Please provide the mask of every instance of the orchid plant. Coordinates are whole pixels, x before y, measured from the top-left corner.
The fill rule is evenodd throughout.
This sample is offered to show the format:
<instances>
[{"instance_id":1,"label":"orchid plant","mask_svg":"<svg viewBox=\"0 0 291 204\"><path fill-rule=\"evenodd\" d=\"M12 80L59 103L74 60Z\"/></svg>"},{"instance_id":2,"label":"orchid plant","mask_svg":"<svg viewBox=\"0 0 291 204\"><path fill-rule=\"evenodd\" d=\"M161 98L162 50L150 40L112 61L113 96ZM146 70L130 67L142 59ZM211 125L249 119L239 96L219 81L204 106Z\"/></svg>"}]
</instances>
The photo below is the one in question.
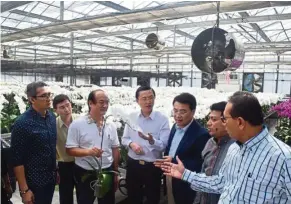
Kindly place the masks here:
<instances>
[{"instance_id":1,"label":"orchid plant","mask_svg":"<svg viewBox=\"0 0 291 204\"><path fill-rule=\"evenodd\" d=\"M277 131L274 135L290 146L291 146L291 99L284 101L272 107L271 110L277 112L278 116L280 117L279 122L279 124L276 129Z\"/></svg>"},{"instance_id":2,"label":"orchid plant","mask_svg":"<svg viewBox=\"0 0 291 204\"><path fill-rule=\"evenodd\" d=\"M113 176L114 174L119 175L119 172L111 170L102 170L102 155L99 162L99 160L96 156L92 156L93 159L96 163L98 168L97 168L90 162L86 160L84 160L94 171L93 173L89 173L85 174L82 178L82 182L83 182L91 176L96 176L96 180L91 182L90 186L94 192L95 197L100 198L104 197L106 194L112 187ZM101 148L102 150L104 135L104 130L106 125L107 119L112 115L106 115L104 118L102 127L101 128ZM96 123L90 116L88 113L88 123Z\"/></svg>"}]
</instances>

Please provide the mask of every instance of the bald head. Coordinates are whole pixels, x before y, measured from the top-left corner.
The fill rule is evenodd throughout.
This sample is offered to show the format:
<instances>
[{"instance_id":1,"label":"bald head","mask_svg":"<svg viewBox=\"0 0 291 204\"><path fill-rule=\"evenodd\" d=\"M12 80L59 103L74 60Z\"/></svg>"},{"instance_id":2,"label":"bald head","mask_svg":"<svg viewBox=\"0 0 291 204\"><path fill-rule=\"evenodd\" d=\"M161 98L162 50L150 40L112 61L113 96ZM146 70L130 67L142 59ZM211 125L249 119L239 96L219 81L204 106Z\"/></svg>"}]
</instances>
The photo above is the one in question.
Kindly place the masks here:
<instances>
[{"instance_id":1,"label":"bald head","mask_svg":"<svg viewBox=\"0 0 291 204\"><path fill-rule=\"evenodd\" d=\"M93 113L94 114L101 115L105 115L105 114L107 111L109 103L109 99L107 94L104 90L100 89L96 89L96 90L91 91L88 97L88 103L89 111Z\"/></svg>"}]
</instances>

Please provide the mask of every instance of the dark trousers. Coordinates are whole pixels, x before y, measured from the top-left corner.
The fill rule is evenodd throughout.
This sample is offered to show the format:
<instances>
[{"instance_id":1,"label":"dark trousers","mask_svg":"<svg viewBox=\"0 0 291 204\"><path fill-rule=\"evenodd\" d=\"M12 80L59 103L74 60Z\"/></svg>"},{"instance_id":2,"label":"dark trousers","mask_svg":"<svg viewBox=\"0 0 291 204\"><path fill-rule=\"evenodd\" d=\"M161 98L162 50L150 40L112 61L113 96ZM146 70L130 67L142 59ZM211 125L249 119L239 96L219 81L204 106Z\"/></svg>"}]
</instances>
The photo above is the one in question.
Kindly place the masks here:
<instances>
[{"instance_id":1,"label":"dark trousers","mask_svg":"<svg viewBox=\"0 0 291 204\"><path fill-rule=\"evenodd\" d=\"M130 204L142 204L144 194L146 197L146 204L158 204L160 200L161 178L161 171L159 168L155 167L153 163L134 160L132 158L128 157L127 165L126 178L127 191L128 195L128 199Z\"/></svg>"},{"instance_id":2,"label":"dark trousers","mask_svg":"<svg viewBox=\"0 0 291 204\"><path fill-rule=\"evenodd\" d=\"M55 183L51 184L47 184L46 186L37 188L30 187L30 188L32 191L33 192L35 201L34 204L51 204L52 202L54 192L55 188Z\"/></svg>"},{"instance_id":3,"label":"dark trousers","mask_svg":"<svg viewBox=\"0 0 291 204\"><path fill-rule=\"evenodd\" d=\"M6 188L1 187L1 204L9 204L9 201L6 190L4 189Z\"/></svg>"},{"instance_id":4,"label":"dark trousers","mask_svg":"<svg viewBox=\"0 0 291 204\"><path fill-rule=\"evenodd\" d=\"M96 174L91 171L86 170L76 165L75 166L74 171L76 182L76 188L78 196L77 199L78 204L93 204L95 199L94 192L94 191L90 186L91 182L97 179ZM102 198L98 199L98 204L115 204L115 199L114 182L113 175L112 177L112 186L108 193ZM82 177L89 173L93 173L91 176L82 181ZM107 170L112 170L112 168L107 168L109 169L104 169Z\"/></svg>"},{"instance_id":5,"label":"dark trousers","mask_svg":"<svg viewBox=\"0 0 291 204\"><path fill-rule=\"evenodd\" d=\"M58 162L59 172L60 179L59 188L59 198L60 204L73 204L74 202L73 200L74 188L76 185L74 177L74 166L75 166L74 162Z\"/></svg>"}]
</instances>

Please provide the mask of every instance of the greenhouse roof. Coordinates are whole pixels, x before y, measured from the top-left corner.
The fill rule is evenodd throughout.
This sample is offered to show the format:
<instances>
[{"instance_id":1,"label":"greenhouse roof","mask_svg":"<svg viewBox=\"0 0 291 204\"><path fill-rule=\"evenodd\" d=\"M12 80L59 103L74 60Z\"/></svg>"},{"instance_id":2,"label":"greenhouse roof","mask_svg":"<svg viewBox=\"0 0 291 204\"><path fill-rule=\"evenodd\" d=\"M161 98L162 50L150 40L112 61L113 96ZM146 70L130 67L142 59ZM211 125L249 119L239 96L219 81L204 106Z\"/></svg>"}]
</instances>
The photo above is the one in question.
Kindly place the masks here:
<instances>
[{"instance_id":1,"label":"greenhouse roof","mask_svg":"<svg viewBox=\"0 0 291 204\"><path fill-rule=\"evenodd\" d=\"M203 1L185 1L179 2L167 1L52 1L1 1L1 37L2 49L8 50L8 55L13 59L28 61L35 61L60 63L91 64L103 65L109 63L108 68L112 65L124 63L127 68L133 60L142 59L145 66L153 66L157 58L165 60L167 55L178 57L189 57L192 43L196 36L204 30L215 26L217 21L217 2ZM233 34L244 46L247 52L247 56L252 57L246 60L257 63L259 58L267 59L276 66L277 55L282 55L280 64L288 64L291 60L291 1L260 1L256 2L244 1L220 1L219 27ZM166 47L163 51L153 51L148 49L145 44L145 40L149 33L156 33L165 39ZM143 66L140 60L135 62L140 64L136 66ZM189 65L192 63L190 59Z\"/></svg>"}]
</instances>

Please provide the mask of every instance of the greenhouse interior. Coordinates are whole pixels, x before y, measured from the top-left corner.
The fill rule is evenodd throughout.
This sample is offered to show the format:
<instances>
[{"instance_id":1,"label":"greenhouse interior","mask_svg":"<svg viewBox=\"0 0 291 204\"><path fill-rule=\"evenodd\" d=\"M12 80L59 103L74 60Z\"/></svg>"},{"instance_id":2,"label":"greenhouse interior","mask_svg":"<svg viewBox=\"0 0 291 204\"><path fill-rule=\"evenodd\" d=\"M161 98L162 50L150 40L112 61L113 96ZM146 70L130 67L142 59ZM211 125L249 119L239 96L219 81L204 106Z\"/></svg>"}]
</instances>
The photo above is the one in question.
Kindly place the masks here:
<instances>
[{"instance_id":1,"label":"greenhouse interior","mask_svg":"<svg viewBox=\"0 0 291 204\"><path fill-rule=\"evenodd\" d=\"M139 86L151 86L155 91L155 109L163 113L169 119L170 128L175 122L172 110L172 102L175 96L187 92L195 96L197 103L195 118L206 127L211 104L221 101L227 101L229 96L236 91L243 91L254 93L263 108L265 120L272 125L269 131L285 143L291 144L291 1L150 1L130 0L115 1L1 1L1 99L0 103L1 117L1 141L9 148L11 141L11 128L18 117L26 111L29 105L25 90L28 83L42 81L51 87L54 95L65 94L69 96L75 114L88 114L87 100L90 91L102 88L107 92L110 102L108 113L114 116L120 143L126 118L133 112L140 109L135 97L135 92ZM116 203L121 203L127 196L120 182ZM20 195L16 191L11 198L14 203L22 203ZM59 195L55 192L53 202L59 204ZM120 166L125 164L126 152ZM161 198L161 203L167 203Z\"/></svg>"}]
</instances>

